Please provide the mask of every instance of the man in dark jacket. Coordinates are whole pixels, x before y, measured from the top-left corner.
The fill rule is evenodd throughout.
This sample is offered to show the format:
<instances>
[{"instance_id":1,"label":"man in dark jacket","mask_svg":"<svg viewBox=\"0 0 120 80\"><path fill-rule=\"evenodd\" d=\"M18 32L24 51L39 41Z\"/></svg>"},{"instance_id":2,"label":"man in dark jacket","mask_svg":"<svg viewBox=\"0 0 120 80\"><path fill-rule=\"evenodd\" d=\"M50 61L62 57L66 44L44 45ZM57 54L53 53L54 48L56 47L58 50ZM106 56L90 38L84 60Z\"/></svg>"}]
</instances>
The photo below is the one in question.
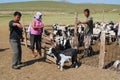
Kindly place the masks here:
<instances>
[{"instance_id":1,"label":"man in dark jacket","mask_svg":"<svg viewBox=\"0 0 120 80\"><path fill-rule=\"evenodd\" d=\"M21 13L16 11L16 13L15 11L13 15L14 15L13 21L12 19L9 23L10 37L9 38L10 44L11 46L13 51L12 64L12 68L15 69L20 69L20 65L19 67L18 65L22 64L21 59L22 50L21 49L21 45L20 41L22 37L22 28L23 28L20 22L19 22L22 15Z\"/></svg>"}]
</instances>

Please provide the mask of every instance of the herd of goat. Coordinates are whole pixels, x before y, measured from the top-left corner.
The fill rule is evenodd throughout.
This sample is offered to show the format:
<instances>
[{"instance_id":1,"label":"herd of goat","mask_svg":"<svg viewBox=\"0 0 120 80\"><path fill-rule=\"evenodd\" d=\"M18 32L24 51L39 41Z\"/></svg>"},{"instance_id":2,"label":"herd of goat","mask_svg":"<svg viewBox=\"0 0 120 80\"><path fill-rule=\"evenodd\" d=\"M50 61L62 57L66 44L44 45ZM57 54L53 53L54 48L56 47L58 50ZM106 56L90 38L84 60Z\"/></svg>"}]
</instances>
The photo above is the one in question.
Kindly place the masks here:
<instances>
[{"instance_id":1,"label":"herd of goat","mask_svg":"<svg viewBox=\"0 0 120 80\"><path fill-rule=\"evenodd\" d=\"M54 36L53 40L54 40L56 46L59 46L61 50L70 49L68 48L73 48L74 36L74 30L75 32L74 27L75 26L71 25L66 26L55 24L52 26L52 31L54 32L52 32ZM92 40L91 41L93 45L95 41L100 41L101 31L105 31L106 43L108 44L117 40L118 24L119 23L113 23L112 21L108 23L104 23L100 22L102 23L96 22L94 25L92 37ZM78 42L78 47L83 46L84 44L85 27L85 26L86 25L81 24L77 26L77 30ZM48 35L49 35L48 31L46 30L44 30L44 33Z\"/></svg>"},{"instance_id":2,"label":"herd of goat","mask_svg":"<svg viewBox=\"0 0 120 80\"><path fill-rule=\"evenodd\" d=\"M54 43L54 47L53 48L51 44L47 54L54 56L54 57L56 60L56 62L61 71L63 70L64 63L67 61L71 61L72 63L72 65L71 66L76 68L78 67L77 54L78 51L79 50L75 49L74 44L75 40L77 41L78 41L77 47L80 47L84 46L84 36L86 35L85 32L86 26L83 24L77 25L77 32L75 32L75 28L76 29L74 25L69 25L65 26L65 25L54 24L52 27L52 31L51 32L44 28L43 30L43 34L45 35L42 35L53 42L50 43ZM92 44L96 44L93 42L100 42L101 32L104 31L105 33L106 44L109 44L118 40L118 31L120 26L119 23L115 23L111 21L112 22L106 23L102 22L98 22L94 23L93 28L93 32L91 42ZM117 70L119 65L120 67L120 60L119 60L115 61L115 62L113 66L114 66ZM76 34L77 36L76 38L75 36ZM77 37L77 40L76 39Z\"/></svg>"},{"instance_id":3,"label":"herd of goat","mask_svg":"<svg viewBox=\"0 0 120 80\"><path fill-rule=\"evenodd\" d=\"M78 68L76 67L78 67L77 54L77 49L74 49L73 42L76 40L74 39L76 34L77 34L78 44L77 46L80 47L80 46L84 46L84 42L85 30L85 25L81 24L77 26L77 32L78 33L74 34L75 28L73 25L64 26L62 25L54 24L52 27L52 34L55 36L50 37L52 41L53 40L55 44L55 48L52 47L49 48L48 54L49 54L53 55L56 60L56 62L61 71L63 70L64 63L67 61L71 61L72 63L72 67ZM105 39L107 40L105 40L107 44L112 43L110 42L115 42L117 40L117 36L119 24L117 23L113 23L112 21L108 23L104 23L100 22L102 23L97 22L94 24L92 37L91 41L93 45L95 41L100 41L101 32L104 31L105 33ZM114 67L117 68L119 64L120 66L120 61L118 60L114 63ZM51 34L45 29L44 30L44 34L49 35ZM58 49L56 49L57 46Z\"/></svg>"}]
</instances>

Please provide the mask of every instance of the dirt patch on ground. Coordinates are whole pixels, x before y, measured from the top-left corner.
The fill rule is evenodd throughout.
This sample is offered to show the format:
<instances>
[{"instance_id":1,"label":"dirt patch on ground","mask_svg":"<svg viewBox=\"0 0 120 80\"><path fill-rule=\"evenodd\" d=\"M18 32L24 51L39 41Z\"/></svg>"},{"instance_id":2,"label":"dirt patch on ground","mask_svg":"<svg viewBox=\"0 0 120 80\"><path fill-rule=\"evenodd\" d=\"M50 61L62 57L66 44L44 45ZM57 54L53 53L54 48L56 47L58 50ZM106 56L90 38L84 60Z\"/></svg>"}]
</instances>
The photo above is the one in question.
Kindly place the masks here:
<instances>
[{"instance_id":1,"label":"dirt patch on ground","mask_svg":"<svg viewBox=\"0 0 120 80\"><path fill-rule=\"evenodd\" d=\"M9 40L8 35L9 37L9 32L7 28L5 29L1 28L0 31L1 32L0 37L1 37L0 42L0 80L120 80L120 73L110 70L102 70L95 67L93 67L83 64L77 69L72 68L68 68L66 69L62 72L58 70L56 65L50 62L51 61L44 62L42 58L32 58L32 56L30 50L23 46L22 47L23 51L22 60L26 65L19 70L12 70L11 67L12 51L9 44ZM68 64L67 66L69 66Z\"/></svg>"}]
</instances>

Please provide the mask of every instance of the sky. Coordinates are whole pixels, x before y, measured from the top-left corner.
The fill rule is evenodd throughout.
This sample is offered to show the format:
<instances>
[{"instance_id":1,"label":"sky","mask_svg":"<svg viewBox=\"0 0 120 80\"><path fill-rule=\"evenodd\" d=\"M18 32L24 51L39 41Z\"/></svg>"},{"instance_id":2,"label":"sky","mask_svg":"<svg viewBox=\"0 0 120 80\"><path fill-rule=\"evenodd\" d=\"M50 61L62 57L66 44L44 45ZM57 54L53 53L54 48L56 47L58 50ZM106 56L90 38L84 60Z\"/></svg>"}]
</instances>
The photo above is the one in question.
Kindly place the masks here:
<instances>
[{"instance_id":1,"label":"sky","mask_svg":"<svg viewBox=\"0 0 120 80\"><path fill-rule=\"evenodd\" d=\"M75 3L98 3L111 4L116 4L120 5L120 0L41 0L44 1L65 1ZM0 3L4 3L13 2L17 2L30 1L36 1L34 0L0 0Z\"/></svg>"}]
</instances>

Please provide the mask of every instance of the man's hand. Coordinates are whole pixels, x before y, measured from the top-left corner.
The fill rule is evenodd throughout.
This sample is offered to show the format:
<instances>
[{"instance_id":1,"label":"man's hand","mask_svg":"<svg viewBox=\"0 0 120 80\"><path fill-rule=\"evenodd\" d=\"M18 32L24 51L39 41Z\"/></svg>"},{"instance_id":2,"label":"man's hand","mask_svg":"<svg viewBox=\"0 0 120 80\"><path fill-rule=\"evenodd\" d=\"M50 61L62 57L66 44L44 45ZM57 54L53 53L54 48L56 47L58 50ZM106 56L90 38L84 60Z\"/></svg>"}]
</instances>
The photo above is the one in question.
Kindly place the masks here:
<instances>
[{"instance_id":1,"label":"man's hand","mask_svg":"<svg viewBox=\"0 0 120 80\"><path fill-rule=\"evenodd\" d=\"M80 24L87 24L89 22L85 21L85 22L78 21L77 20L75 24L79 25Z\"/></svg>"},{"instance_id":2,"label":"man's hand","mask_svg":"<svg viewBox=\"0 0 120 80\"><path fill-rule=\"evenodd\" d=\"M74 23L78 25L82 23L80 21L76 21L76 22Z\"/></svg>"},{"instance_id":3,"label":"man's hand","mask_svg":"<svg viewBox=\"0 0 120 80\"><path fill-rule=\"evenodd\" d=\"M19 28L23 28L23 26L19 23L17 23L17 25Z\"/></svg>"}]
</instances>

